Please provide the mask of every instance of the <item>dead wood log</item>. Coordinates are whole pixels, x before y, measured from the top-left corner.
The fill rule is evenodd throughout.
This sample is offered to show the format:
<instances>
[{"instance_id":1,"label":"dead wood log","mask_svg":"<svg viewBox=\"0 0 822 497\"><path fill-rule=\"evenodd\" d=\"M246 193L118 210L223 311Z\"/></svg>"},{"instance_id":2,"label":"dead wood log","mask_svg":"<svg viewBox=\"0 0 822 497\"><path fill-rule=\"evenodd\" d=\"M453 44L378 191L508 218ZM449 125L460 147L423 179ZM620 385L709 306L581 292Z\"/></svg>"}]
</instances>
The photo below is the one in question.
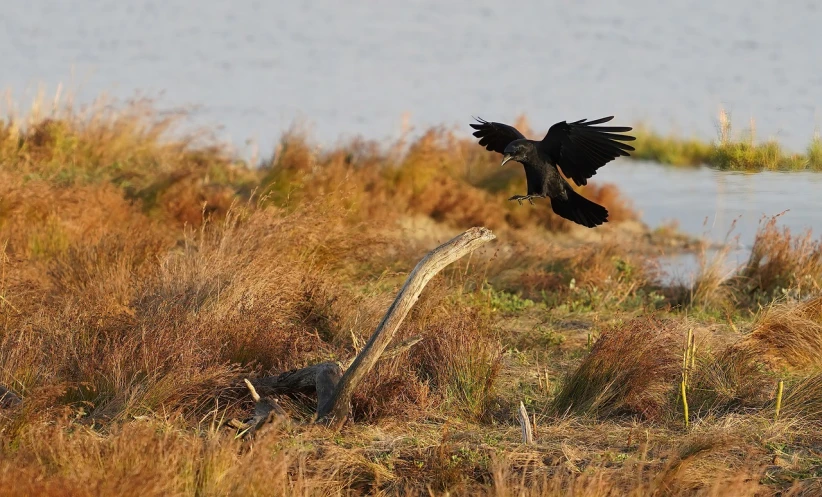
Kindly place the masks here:
<instances>
[{"instance_id":1,"label":"dead wood log","mask_svg":"<svg viewBox=\"0 0 822 497\"><path fill-rule=\"evenodd\" d=\"M288 421L288 416L275 399L269 398L262 398L258 393L252 383L247 378L244 381L255 403L255 407L254 412L251 418L244 422L234 419L227 423L230 427L243 431L248 435L253 436L262 426L276 418L284 421Z\"/></svg>"},{"instance_id":2,"label":"dead wood log","mask_svg":"<svg viewBox=\"0 0 822 497\"><path fill-rule=\"evenodd\" d=\"M333 391L343 374L343 368L337 362L325 362L302 368L287 371L275 376L263 377L250 381L254 387L264 395L280 395L296 393L310 394L317 393L318 397L318 404L325 402L331 397ZM415 336L402 341L389 348L380 356L379 361L386 360L396 357L422 341L423 337ZM352 357L347 363L346 368L354 361Z\"/></svg>"},{"instance_id":3,"label":"dead wood log","mask_svg":"<svg viewBox=\"0 0 822 497\"><path fill-rule=\"evenodd\" d=\"M12 391L0 385L0 408L8 408L15 407L22 404L22 399Z\"/></svg>"},{"instance_id":4,"label":"dead wood log","mask_svg":"<svg viewBox=\"0 0 822 497\"><path fill-rule=\"evenodd\" d=\"M244 421L232 418L227 424L236 429L252 435L265 424L276 419L287 419L286 413L272 396L297 393L310 394L316 392L318 397L318 405L323 402L327 402L343 373L341 366L334 362L326 362L307 367L288 371L276 376L265 377L252 380L244 380L255 403L255 408L251 418ZM405 340L385 351L379 360L385 360L395 357L409 349L421 341L422 337L416 336ZM353 357L348 363L352 363ZM262 392L263 398L258 392Z\"/></svg>"},{"instance_id":5,"label":"dead wood log","mask_svg":"<svg viewBox=\"0 0 822 497\"><path fill-rule=\"evenodd\" d=\"M431 251L419 262L410 274L399 293L367 343L343 374L342 367L337 362L326 362L282 373L276 376L259 378L246 383L257 404L254 417L245 423L231 421L236 428L254 425L255 429L270 419L270 413L276 409L281 409L274 401L275 407L268 405L272 402L259 396L257 389L264 395L278 395L296 393L308 394L316 392L318 401L317 420L327 422L337 430L343 425L350 411L351 398L355 389L362 379L379 360L395 357L418 343L422 337L412 337L386 350L400 324L416 302L428 281L451 263L472 252L495 237L491 231L485 228L474 227Z\"/></svg>"},{"instance_id":6,"label":"dead wood log","mask_svg":"<svg viewBox=\"0 0 822 497\"><path fill-rule=\"evenodd\" d=\"M350 402L354 391L364 377L374 366L392 339L396 331L417 300L425 286L434 276L451 263L472 252L495 237L491 231L485 228L474 227L443 244L427 254L415 267L408 277L402 288L370 339L341 378L331 398L323 403L318 403L318 420L327 421L334 429L341 429L350 411Z\"/></svg>"},{"instance_id":7,"label":"dead wood log","mask_svg":"<svg viewBox=\"0 0 822 497\"><path fill-rule=\"evenodd\" d=\"M529 445L534 443L533 432L530 419L526 409L523 403L524 402L520 402L518 412L518 418L520 422L522 434L523 443Z\"/></svg>"},{"instance_id":8,"label":"dead wood log","mask_svg":"<svg viewBox=\"0 0 822 497\"><path fill-rule=\"evenodd\" d=\"M299 369L288 371L275 376L260 378L252 381L253 387L264 395L278 395L296 393L303 393L308 394L316 392L318 399L318 405L328 401L333 395L334 389L343 375L342 369L337 362L325 362Z\"/></svg>"},{"instance_id":9,"label":"dead wood log","mask_svg":"<svg viewBox=\"0 0 822 497\"><path fill-rule=\"evenodd\" d=\"M382 355L378 359L379 361L390 359L398 356L418 343L424 338L419 336L414 336L403 341L385 350ZM353 359L349 365L353 363Z\"/></svg>"},{"instance_id":10,"label":"dead wood log","mask_svg":"<svg viewBox=\"0 0 822 497\"><path fill-rule=\"evenodd\" d=\"M272 395L300 393L310 394L316 391L319 399L325 400L331 397L334 388L343 374L339 364L335 362L326 362L299 369L288 371L276 376L259 378L252 381L243 379L255 404L254 411L251 417L244 421L232 419L225 424L240 431L245 435L253 437L263 426L275 420L289 421L288 416ZM262 392L262 396L258 393L258 389Z\"/></svg>"},{"instance_id":11,"label":"dead wood log","mask_svg":"<svg viewBox=\"0 0 822 497\"><path fill-rule=\"evenodd\" d=\"M244 433L241 434L253 437L258 430L266 424L276 419L287 422L289 419L286 413L278 404L276 399L268 397L261 397L253 385L248 379L244 379L244 382L255 402L255 408L251 417L245 421L234 419L229 420L226 425Z\"/></svg>"}]
</instances>

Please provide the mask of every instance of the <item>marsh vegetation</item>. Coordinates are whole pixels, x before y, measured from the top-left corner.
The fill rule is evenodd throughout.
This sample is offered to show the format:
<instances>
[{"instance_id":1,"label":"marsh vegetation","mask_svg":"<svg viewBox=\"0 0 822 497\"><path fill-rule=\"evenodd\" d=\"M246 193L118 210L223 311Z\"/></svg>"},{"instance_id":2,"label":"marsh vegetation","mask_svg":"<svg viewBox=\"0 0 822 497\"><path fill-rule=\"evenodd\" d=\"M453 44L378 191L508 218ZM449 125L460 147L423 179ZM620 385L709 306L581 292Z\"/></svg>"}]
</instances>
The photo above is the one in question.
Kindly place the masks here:
<instances>
[{"instance_id":1,"label":"marsh vegetation","mask_svg":"<svg viewBox=\"0 0 822 497\"><path fill-rule=\"evenodd\" d=\"M521 174L499 167L499 157L443 128L387 146L360 139L325 148L298 133L285 134L271 157L250 165L218 145L172 133L176 121L141 102L114 108L107 105L6 118L0 128L0 383L23 399L0 409L0 495L346 495L350 494L551 495L769 495L814 495L820 493L822 429L822 246L809 234L782 230L776 218L762 221L749 261L728 275L707 254L693 285L663 286L654 259L660 247L693 244L646 228L617 188L594 180L579 191L609 208L610 222L593 232L555 216L546 205L522 206L504 199L523 188ZM253 404L241 380L330 360L345 363L361 349L416 261L433 247L473 225L494 229L498 239L433 278L396 336L423 338L416 346L378 365L353 396L351 421L339 432L309 422L315 401L299 395L279 399L295 424L273 425L249 442L224 422L247 415ZM654 145L646 138L644 149L690 157L717 157L722 143L703 155L699 145ZM521 401L534 420L534 445L523 445L516 411ZM784 388L777 417L777 385Z\"/></svg>"}]
</instances>

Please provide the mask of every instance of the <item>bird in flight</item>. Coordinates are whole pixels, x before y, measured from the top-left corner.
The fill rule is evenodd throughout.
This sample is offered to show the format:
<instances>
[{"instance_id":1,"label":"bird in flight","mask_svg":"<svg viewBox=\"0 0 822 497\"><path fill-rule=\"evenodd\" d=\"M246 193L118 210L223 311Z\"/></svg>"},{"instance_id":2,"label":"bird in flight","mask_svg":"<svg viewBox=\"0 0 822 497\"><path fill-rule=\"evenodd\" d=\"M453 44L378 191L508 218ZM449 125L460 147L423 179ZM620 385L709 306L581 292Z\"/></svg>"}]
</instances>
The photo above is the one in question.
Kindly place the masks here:
<instances>
[{"instance_id":1,"label":"bird in flight","mask_svg":"<svg viewBox=\"0 0 822 497\"><path fill-rule=\"evenodd\" d=\"M622 142L635 140L634 136L619 134L623 132L632 131L632 127L594 126L613 120L611 116L589 121L585 119L568 123L564 121L554 124L541 141L529 140L513 126L495 122L489 122L476 117L479 124L470 123L471 127L476 130L473 134L487 150L503 154L502 166L511 161L519 162L524 166L527 183L527 195L514 195L507 200L516 200L521 204L524 199L533 204L533 198L550 198L552 210L561 217L590 228L600 225L607 221L608 212L606 208L579 195L559 173L559 169L578 186L586 185L588 179L595 175L598 169L619 156L628 156L633 147Z\"/></svg>"}]
</instances>

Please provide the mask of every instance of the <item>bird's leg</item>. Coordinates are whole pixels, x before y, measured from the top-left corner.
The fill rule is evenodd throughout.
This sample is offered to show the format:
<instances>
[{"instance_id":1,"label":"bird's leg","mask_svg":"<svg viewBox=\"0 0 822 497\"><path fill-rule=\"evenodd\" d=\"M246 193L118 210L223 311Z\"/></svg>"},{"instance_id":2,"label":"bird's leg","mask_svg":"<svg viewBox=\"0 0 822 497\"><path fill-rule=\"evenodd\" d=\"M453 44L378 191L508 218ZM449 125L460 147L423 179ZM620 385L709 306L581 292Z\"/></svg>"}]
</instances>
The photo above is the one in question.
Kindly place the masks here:
<instances>
[{"instance_id":1,"label":"bird's leg","mask_svg":"<svg viewBox=\"0 0 822 497\"><path fill-rule=\"evenodd\" d=\"M535 195L514 195L507 200L511 201L516 200L521 206L523 200L528 200L531 205L535 205L532 199Z\"/></svg>"}]
</instances>

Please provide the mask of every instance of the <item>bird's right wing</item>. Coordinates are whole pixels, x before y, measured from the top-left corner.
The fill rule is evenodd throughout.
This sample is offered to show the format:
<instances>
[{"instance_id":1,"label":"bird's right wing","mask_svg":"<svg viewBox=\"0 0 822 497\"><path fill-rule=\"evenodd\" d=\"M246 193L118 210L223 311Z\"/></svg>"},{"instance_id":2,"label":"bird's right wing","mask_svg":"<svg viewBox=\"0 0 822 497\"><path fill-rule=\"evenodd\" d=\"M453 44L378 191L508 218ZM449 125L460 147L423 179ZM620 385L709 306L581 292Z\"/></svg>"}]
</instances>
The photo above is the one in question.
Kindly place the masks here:
<instances>
[{"instance_id":1,"label":"bird's right wing","mask_svg":"<svg viewBox=\"0 0 822 497\"><path fill-rule=\"evenodd\" d=\"M526 138L515 128L505 124L494 122L489 122L477 117L477 121L481 124L475 124L471 123L470 126L476 130L472 135L480 139L479 144L485 147L487 150L497 152L502 154L508 144L515 140Z\"/></svg>"}]
</instances>

